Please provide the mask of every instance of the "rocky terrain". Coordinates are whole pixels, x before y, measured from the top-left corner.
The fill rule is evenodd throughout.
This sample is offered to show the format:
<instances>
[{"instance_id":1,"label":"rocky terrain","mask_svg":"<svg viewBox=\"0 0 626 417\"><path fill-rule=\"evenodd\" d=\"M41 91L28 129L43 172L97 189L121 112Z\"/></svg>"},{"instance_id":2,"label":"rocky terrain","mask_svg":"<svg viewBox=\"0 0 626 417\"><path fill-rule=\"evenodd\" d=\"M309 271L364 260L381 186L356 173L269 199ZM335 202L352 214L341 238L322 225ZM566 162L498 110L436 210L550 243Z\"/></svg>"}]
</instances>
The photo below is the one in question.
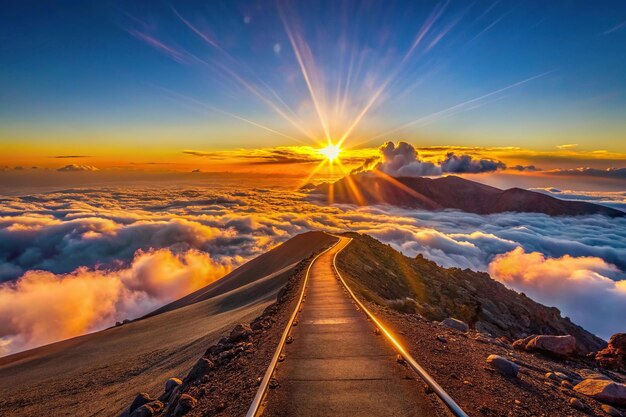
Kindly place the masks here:
<instances>
[{"instance_id":1,"label":"rocky terrain","mask_svg":"<svg viewBox=\"0 0 626 417\"><path fill-rule=\"evenodd\" d=\"M421 258L411 260L369 237L351 234L355 239L338 257L338 268L371 310L394 332L417 360L458 403L470 416L626 416L626 373L626 335L617 335L607 344L559 315L557 310L545 307L509 290L482 274L439 267ZM306 263L300 263L275 302L249 323L242 323L233 328L228 336L210 346L182 380L164 380L161 393L139 393L125 414L133 417L156 416L243 416L250 404L295 304L296 296L300 291ZM481 306L487 297L498 297L497 312L491 311L491 316L481 313ZM519 323L514 319L523 310L529 319ZM416 387L434 395L417 377Z\"/></svg>"},{"instance_id":2,"label":"rocky terrain","mask_svg":"<svg viewBox=\"0 0 626 417\"><path fill-rule=\"evenodd\" d=\"M591 203L562 200L540 193L517 188L503 190L455 176L447 176L438 178L416 177L393 178L385 174L364 173L348 175L332 184L325 183L315 187L307 185L306 190L313 196L321 196L327 200L332 187L333 202L363 205L380 204L388 204L396 206L432 210L454 209L477 214L489 214L505 212L531 212L544 213L552 216L601 214L613 217L621 217L626 215L623 211Z\"/></svg>"},{"instance_id":3,"label":"rocky terrain","mask_svg":"<svg viewBox=\"0 0 626 417\"><path fill-rule=\"evenodd\" d=\"M440 321L452 316L468 324L470 328L498 337L503 336L515 340L535 334L558 335L572 335L576 340L576 348L579 353L585 354L606 347L606 342L561 316L557 308L543 306L524 295L508 289L485 273L455 268L443 268L421 256L411 259L370 237L356 234L347 234L355 239L338 257L337 264L341 271L345 271L350 284L366 299L402 312L417 313L429 320Z\"/></svg>"}]
</instances>

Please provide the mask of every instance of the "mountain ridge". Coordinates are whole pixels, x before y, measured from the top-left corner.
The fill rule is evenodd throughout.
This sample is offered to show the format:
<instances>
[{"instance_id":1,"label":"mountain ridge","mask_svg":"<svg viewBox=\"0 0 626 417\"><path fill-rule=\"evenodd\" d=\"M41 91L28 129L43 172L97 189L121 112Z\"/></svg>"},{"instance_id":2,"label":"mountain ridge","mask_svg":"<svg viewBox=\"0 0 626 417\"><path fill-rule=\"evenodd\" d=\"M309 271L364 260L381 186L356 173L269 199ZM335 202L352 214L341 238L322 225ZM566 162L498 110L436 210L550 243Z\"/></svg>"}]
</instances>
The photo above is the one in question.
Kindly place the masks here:
<instances>
[{"instance_id":1,"label":"mountain ridge","mask_svg":"<svg viewBox=\"0 0 626 417\"><path fill-rule=\"evenodd\" d=\"M567 215L571 216L599 214L611 217L624 217L626 213L612 208L587 202L563 200L541 193L527 190L518 187L503 190L498 188L452 175L437 178L421 177L392 177L385 174L375 174L369 172L348 175L333 183L324 183L312 188L306 189L312 197L323 196L336 203L342 203L362 205L385 204L402 207L430 210L454 209L481 215L509 212L541 213L553 216Z\"/></svg>"}]
</instances>

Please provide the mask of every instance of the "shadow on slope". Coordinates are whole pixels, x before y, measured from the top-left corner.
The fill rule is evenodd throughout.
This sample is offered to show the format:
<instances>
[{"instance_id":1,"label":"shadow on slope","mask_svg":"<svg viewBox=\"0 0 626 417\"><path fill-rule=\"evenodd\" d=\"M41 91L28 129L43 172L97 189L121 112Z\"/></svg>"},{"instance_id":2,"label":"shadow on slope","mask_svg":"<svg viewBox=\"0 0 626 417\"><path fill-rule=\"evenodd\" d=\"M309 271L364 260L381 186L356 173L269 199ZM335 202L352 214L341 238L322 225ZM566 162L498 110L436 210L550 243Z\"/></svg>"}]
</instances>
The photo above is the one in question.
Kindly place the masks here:
<instances>
[{"instance_id":1,"label":"shadow on slope","mask_svg":"<svg viewBox=\"0 0 626 417\"><path fill-rule=\"evenodd\" d=\"M414 259L409 258L369 236L349 233L354 239L337 258L337 265L351 285L366 299L408 313L418 313L430 320L441 320L452 317L462 320L477 330L497 336L506 336L512 339L517 339L533 334L570 334L577 339L579 351L585 353L598 350L606 345L604 341L571 322L569 318L563 318L557 308L544 306L492 279L488 274L465 269L441 267L419 255Z\"/></svg>"},{"instance_id":2,"label":"shadow on slope","mask_svg":"<svg viewBox=\"0 0 626 417\"><path fill-rule=\"evenodd\" d=\"M335 238L320 232L309 232L295 237L269 252L251 261L212 284L131 323L8 356L0 359L0 415L24 416L41 415L55 416L64 415L103 416L119 415L132 401L138 391L160 391L165 380L171 376L183 377L207 348L238 323L251 321L273 302L299 262L334 242Z\"/></svg>"}]
</instances>

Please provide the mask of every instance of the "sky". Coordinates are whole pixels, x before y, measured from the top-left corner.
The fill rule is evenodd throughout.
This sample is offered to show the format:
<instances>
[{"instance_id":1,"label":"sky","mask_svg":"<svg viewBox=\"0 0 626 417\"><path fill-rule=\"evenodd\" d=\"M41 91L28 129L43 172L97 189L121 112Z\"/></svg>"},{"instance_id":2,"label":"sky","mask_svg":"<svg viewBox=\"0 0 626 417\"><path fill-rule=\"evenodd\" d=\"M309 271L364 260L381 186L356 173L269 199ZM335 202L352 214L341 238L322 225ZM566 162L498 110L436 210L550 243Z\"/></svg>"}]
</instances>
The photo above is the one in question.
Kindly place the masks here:
<instances>
[{"instance_id":1,"label":"sky","mask_svg":"<svg viewBox=\"0 0 626 417\"><path fill-rule=\"evenodd\" d=\"M435 159L450 151L486 155L512 166L533 165L540 170L623 167L626 154L626 3L619 1L535 1L498 1L295 2L275 1L184 2L4 1L0 17L0 165L6 171L25 168L31 177L42 176L31 167L82 173L108 170L178 172L200 171L281 173L287 170L306 177L320 160L316 150L329 142L341 144L346 167L356 167L386 140L407 141L419 149L448 148L430 154ZM275 150L287 147L293 160L278 159Z\"/></svg>"}]
</instances>

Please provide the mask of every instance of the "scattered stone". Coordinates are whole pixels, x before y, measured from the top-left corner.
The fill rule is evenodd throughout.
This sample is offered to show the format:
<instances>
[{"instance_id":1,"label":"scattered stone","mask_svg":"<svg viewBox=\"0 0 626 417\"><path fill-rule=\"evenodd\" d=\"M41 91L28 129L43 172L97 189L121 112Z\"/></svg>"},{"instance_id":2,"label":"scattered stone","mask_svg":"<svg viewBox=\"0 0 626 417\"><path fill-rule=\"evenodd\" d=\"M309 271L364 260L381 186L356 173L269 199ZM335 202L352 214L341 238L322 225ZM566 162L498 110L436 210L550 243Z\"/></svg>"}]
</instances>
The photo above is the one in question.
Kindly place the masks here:
<instances>
[{"instance_id":1,"label":"scattered stone","mask_svg":"<svg viewBox=\"0 0 626 417\"><path fill-rule=\"evenodd\" d=\"M239 341L246 339L248 339L251 334L252 334L252 330L250 326L246 324L237 324L233 329L230 334L229 339L234 342Z\"/></svg>"},{"instance_id":2,"label":"scattered stone","mask_svg":"<svg viewBox=\"0 0 626 417\"><path fill-rule=\"evenodd\" d=\"M613 417L623 417L623 413L615 408L609 405L605 404L604 403L601 407L604 412Z\"/></svg>"},{"instance_id":3,"label":"scattered stone","mask_svg":"<svg viewBox=\"0 0 626 417\"><path fill-rule=\"evenodd\" d=\"M154 399L150 397L150 395L146 393L139 393L135 398L130 407L129 408L129 414L131 414L137 409L145 404L152 402Z\"/></svg>"},{"instance_id":4,"label":"scattered stone","mask_svg":"<svg viewBox=\"0 0 626 417\"><path fill-rule=\"evenodd\" d=\"M130 414L130 417L153 417L156 413L156 412L149 404L145 404L138 408Z\"/></svg>"},{"instance_id":5,"label":"scattered stone","mask_svg":"<svg viewBox=\"0 0 626 417\"><path fill-rule=\"evenodd\" d=\"M585 410L586 407L585 406L578 398L573 397L569 399L569 404L571 407L581 411Z\"/></svg>"},{"instance_id":6,"label":"scattered stone","mask_svg":"<svg viewBox=\"0 0 626 417\"><path fill-rule=\"evenodd\" d=\"M573 384L567 380L562 380L560 383L561 386L568 389L573 389Z\"/></svg>"},{"instance_id":7,"label":"scattered stone","mask_svg":"<svg viewBox=\"0 0 626 417\"><path fill-rule=\"evenodd\" d=\"M180 379L176 378L170 378L166 381L165 388L165 392L172 392L177 386L182 385L182 381Z\"/></svg>"},{"instance_id":8,"label":"scattered stone","mask_svg":"<svg viewBox=\"0 0 626 417\"><path fill-rule=\"evenodd\" d=\"M436 339L442 343L448 343L447 337L446 339L443 335L437 335Z\"/></svg>"},{"instance_id":9,"label":"scattered stone","mask_svg":"<svg viewBox=\"0 0 626 417\"><path fill-rule=\"evenodd\" d=\"M194 366L187 376L187 380L194 380L199 379L215 367L214 363L210 360L206 358L201 358Z\"/></svg>"},{"instance_id":10,"label":"scattered stone","mask_svg":"<svg viewBox=\"0 0 626 417\"><path fill-rule=\"evenodd\" d=\"M492 354L487 358L487 362L490 366L501 374L506 376L517 377L520 366L508 360L501 356Z\"/></svg>"},{"instance_id":11,"label":"scattered stone","mask_svg":"<svg viewBox=\"0 0 626 417\"><path fill-rule=\"evenodd\" d=\"M580 393L602 402L618 405L626 405L626 384L614 382L609 380L585 379L574 387L574 390Z\"/></svg>"},{"instance_id":12,"label":"scattered stone","mask_svg":"<svg viewBox=\"0 0 626 417\"><path fill-rule=\"evenodd\" d=\"M601 350L596 353L595 358L603 368L621 370L626 370L626 333L619 333L611 336L608 345L605 349Z\"/></svg>"},{"instance_id":13,"label":"scattered stone","mask_svg":"<svg viewBox=\"0 0 626 417\"><path fill-rule=\"evenodd\" d=\"M196 406L197 400L193 397L188 394L182 394L179 398L176 407L174 411L174 416L179 417L177 416L182 416L187 413Z\"/></svg>"},{"instance_id":14,"label":"scattered stone","mask_svg":"<svg viewBox=\"0 0 626 417\"><path fill-rule=\"evenodd\" d=\"M467 332L469 330L469 326L464 322L460 320L453 318L445 318L441 323L441 325L463 332Z\"/></svg>"},{"instance_id":15,"label":"scattered stone","mask_svg":"<svg viewBox=\"0 0 626 417\"><path fill-rule=\"evenodd\" d=\"M532 338L525 346L525 350L532 351L538 351L552 355L563 357L573 354L576 350L576 340L572 335L558 336L540 335Z\"/></svg>"}]
</instances>

